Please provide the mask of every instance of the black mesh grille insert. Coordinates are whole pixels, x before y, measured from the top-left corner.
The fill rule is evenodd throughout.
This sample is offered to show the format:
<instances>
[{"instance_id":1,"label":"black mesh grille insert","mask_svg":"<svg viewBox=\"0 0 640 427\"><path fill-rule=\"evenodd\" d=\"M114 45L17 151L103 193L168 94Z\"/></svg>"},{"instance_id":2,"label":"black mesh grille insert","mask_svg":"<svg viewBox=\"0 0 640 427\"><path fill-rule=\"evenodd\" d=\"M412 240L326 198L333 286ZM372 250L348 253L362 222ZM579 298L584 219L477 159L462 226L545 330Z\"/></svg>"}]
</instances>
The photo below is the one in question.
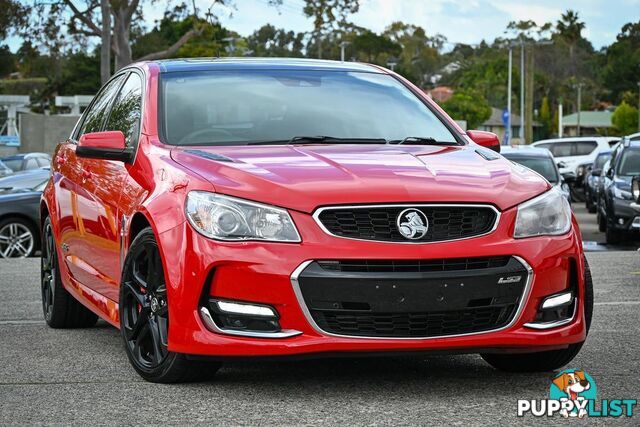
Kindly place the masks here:
<instances>
[{"instance_id":1,"label":"black mesh grille insert","mask_svg":"<svg viewBox=\"0 0 640 427\"><path fill-rule=\"evenodd\" d=\"M328 332L343 335L381 337L431 337L473 333L497 329L507 325L512 318L517 307L514 303L503 306L497 306L470 308L454 311L422 313L368 313L325 311L314 311L313 316L319 327Z\"/></svg>"},{"instance_id":2,"label":"black mesh grille insert","mask_svg":"<svg viewBox=\"0 0 640 427\"><path fill-rule=\"evenodd\" d=\"M335 260L318 261L318 264L325 270L349 272L427 272L450 271L461 271L481 269L502 267L506 266L511 257L509 256L496 256L494 257L460 258L450 259L401 260Z\"/></svg>"},{"instance_id":3,"label":"black mesh grille insert","mask_svg":"<svg viewBox=\"0 0 640 427\"><path fill-rule=\"evenodd\" d=\"M494 226L497 216L496 212L491 207L475 206L416 206L415 208L423 212L428 220L428 230L423 238L416 240L408 240L400 234L396 224L398 215L408 207L402 206L335 208L324 209L319 215L318 219L330 233L338 236L368 240L414 242L430 242L451 240L476 236L488 233Z\"/></svg>"}]
</instances>

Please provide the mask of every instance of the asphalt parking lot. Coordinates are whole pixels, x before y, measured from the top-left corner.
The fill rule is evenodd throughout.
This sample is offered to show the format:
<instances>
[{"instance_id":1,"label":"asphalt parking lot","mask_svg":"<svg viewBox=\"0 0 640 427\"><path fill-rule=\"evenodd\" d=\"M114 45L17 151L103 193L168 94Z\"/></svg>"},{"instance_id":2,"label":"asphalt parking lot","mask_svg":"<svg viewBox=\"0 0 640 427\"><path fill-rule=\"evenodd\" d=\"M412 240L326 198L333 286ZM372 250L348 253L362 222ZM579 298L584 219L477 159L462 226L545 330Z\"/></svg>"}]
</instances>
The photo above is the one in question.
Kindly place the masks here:
<instances>
[{"instance_id":1,"label":"asphalt parking lot","mask_svg":"<svg viewBox=\"0 0 640 427\"><path fill-rule=\"evenodd\" d=\"M39 291L39 259L0 261L0 344L0 425L47 424L228 424L309 425L313 424L378 425L422 424L489 425L522 421L531 424L546 420L515 418L517 399L545 399L553 374L508 374L495 371L475 355L352 359L329 359L293 362L228 362L212 382L196 384L159 385L143 382L130 367L122 348L118 331L101 321L96 328L80 330L54 330L47 327L42 319ZM596 305L592 329L585 347L569 367L585 369L597 382L599 398L636 399L640 397L640 254L634 250L591 252L587 254L594 276ZM636 407L634 419L619 419L620 423L639 425L640 409ZM606 423L604 419L589 419L587 423ZM584 215L585 231L591 216Z\"/></svg>"}]
</instances>

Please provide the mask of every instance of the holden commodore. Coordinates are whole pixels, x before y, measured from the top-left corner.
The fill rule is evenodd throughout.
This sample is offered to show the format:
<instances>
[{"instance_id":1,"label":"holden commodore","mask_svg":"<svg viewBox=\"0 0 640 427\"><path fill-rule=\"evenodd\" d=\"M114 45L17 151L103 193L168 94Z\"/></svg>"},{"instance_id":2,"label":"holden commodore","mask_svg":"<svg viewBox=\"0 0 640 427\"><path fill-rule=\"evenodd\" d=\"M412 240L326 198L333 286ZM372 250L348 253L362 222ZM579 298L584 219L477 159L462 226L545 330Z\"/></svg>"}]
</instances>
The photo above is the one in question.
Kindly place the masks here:
<instances>
[{"instance_id":1,"label":"holden commodore","mask_svg":"<svg viewBox=\"0 0 640 427\"><path fill-rule=\"evenodd\" d=\"M119 71L97 94L66 141L58 144L41 205L42 251L42 298L45 321L53 328L90 327L100 318L120 329L125 351L135 370L146 380L157 382L200 380L214 374L224 360L236 358L308 357L421 352L479 353L494 368L510 371L548 371L565 365L578 353L588 333L593 305L592 281L575 219L565 198L542 177L501 157L497 136L481 131L465 131L419 89L397 74L374 65L293 59L179 59L134 64Z\"/></svg>"}]
</instances>

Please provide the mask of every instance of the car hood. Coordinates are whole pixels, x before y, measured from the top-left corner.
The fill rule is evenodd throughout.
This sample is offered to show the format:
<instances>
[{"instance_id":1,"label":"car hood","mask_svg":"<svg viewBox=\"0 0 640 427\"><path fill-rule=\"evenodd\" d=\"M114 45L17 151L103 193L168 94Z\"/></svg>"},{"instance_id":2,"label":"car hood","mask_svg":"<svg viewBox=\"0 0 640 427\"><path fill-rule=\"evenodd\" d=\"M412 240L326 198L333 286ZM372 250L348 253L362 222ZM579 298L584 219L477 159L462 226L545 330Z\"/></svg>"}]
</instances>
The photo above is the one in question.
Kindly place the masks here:
<instances>
[{"instance_id":1,"label":"car hood","mask_svg":"<svg viewBox=\"0 0 640 427\"><path fill-rule=\"evenodd\" d=\"M37 197L41 196L42 192L31 190L33 189L0 189L0 203L3 202L19 200Z\"/></svg>"},{"instance_id":2,"label":"car hood","mask_svg":"<svg viewBox=\"0 0 640 427\"><path fill-rule=\"evenodd\" d=\"M439 146L339 145L297 145L289 146L180 147L172 149L173 160L211 182L217 192L310 213L319 206L343 204L425 202L489 203L504 210L543 192L551 186L538 175L490 152L487 160L487 150L477 146L444 147Z\"/></svg>"}]
</instances>

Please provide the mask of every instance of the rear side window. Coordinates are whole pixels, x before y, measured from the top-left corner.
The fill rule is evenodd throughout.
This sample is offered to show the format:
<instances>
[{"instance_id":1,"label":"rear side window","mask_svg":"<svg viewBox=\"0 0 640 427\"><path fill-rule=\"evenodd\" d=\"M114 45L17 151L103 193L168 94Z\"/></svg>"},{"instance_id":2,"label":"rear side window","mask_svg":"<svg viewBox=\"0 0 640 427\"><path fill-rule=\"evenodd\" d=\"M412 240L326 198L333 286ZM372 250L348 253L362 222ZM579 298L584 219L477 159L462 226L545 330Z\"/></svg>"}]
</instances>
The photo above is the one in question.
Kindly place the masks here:
<instances>
[{"instance_id":1,"label":"rear side window","mask_svg":"<svg viewBox=\"0 0 640 427\"><path fill-rule=\"evenodd\" d=\"M592 153L597 147L597 143L594 141L578 141L580 142L575 142L575 153L574 155L582 156L583 155L588 155Z\"/></svg>"},{"instance_id":2,"label":"rear side window","mask_svg":"<svg viewBox=\"0 0 640 427\"><path fill-rule=\"evenodd\" d=\"M86 133L101 131L105 121L109 106L115 95L124 77L125 76L119 76L108 83L104 89L99 93L88 111L85 113L85 117L83 123L76 136L76 138Z\"/></svg>"},{"instance_id":3,"label":"rear side window","mask_svg":"<svg viewBox=\"0 0 640 427\"><path fill-rule=\"evenodd\" d=\"M127 79L119 93L114 103L105 129L114 131L119 130L123 132L125 136L127 146L136 146L140 128L140 123L142 100L142 81L139 75L132 72Z\"/></svg>"},{"instance_id":4,"label":"rear side window","mask_svg":"<svg viewBox=\"0 0 640 427\"><path fill-rule=\"evenodd\" d=\"M591 154L597 147L597 143L594 141L565 141L563 142L540 144L536 147L549 149L555 158L556 157L579 156Z\"/></svg>"}]
</instances>

